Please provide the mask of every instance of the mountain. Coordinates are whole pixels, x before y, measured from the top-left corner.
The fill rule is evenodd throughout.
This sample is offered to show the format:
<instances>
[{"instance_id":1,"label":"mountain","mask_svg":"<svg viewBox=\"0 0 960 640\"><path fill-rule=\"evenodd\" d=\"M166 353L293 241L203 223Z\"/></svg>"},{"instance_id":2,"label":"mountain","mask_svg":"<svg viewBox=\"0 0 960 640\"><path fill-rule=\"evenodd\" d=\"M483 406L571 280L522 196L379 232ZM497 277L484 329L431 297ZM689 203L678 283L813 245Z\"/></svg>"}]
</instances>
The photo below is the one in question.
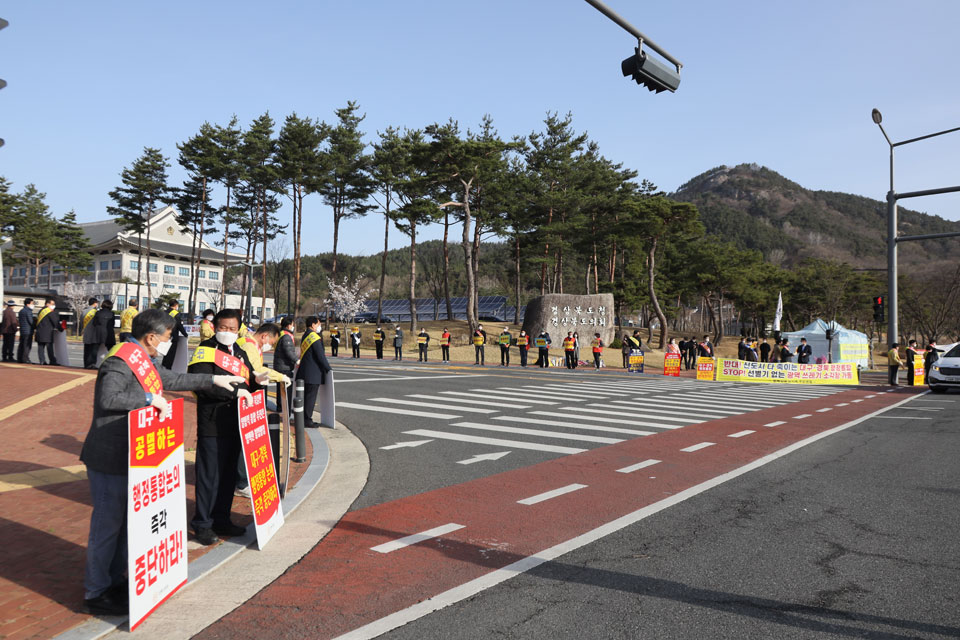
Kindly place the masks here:
<instances>
[{"instance_id":1,"label":"mountain","mask_svg":"<svg viewBox=\"0 0 960 640\"><path fill-rule=\"evenodd\" d=\"M760 250L768 261L783 265L794 264L807 257L844 261L861 268L880 268L886 266L886 202L840 192L809 190L769 169L755 164L742 164L734 167L720 166L695 177L679 188L671 197L696 205L708 233L733 242L742 247ZM955 266L960 256L960 238L900 243L899 247L900 266L913 266L922 271L932 270L947 262ZM899 207L899 235L914 235L960 231L960 223Z\"/></svg>"}]
</instances>

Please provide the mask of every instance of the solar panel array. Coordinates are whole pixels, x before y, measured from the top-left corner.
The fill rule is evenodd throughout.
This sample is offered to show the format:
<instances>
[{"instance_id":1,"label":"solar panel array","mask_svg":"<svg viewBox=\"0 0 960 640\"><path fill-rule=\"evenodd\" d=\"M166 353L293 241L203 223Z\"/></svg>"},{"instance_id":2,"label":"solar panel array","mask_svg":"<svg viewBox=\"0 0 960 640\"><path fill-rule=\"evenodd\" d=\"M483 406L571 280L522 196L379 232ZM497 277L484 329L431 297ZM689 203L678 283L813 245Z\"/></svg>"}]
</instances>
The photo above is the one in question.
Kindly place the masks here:
<instances>
[{"instance_id":1,"label":"solar panel array","mask_svg":"<svg viewBox=\"0 0 960 640\"><path fill-rule=\"evenodd\" d=\"M503 296L480 296L477 315L512 320L512 312L507 318L507 298ZM418 320L425 321L433 320L435 316L439 319L447 319L447 308L445 299L416 298ZM389 299L382 301L382 309L381 314L390 318L394 321L409 321L411 317L409 299ZM467 298L463 297L451 298L451 309L454 319L466 319ZM377 300L366 300L366 306L367 312L376 314L377 310Z\"/></svg>"}]
</instances>

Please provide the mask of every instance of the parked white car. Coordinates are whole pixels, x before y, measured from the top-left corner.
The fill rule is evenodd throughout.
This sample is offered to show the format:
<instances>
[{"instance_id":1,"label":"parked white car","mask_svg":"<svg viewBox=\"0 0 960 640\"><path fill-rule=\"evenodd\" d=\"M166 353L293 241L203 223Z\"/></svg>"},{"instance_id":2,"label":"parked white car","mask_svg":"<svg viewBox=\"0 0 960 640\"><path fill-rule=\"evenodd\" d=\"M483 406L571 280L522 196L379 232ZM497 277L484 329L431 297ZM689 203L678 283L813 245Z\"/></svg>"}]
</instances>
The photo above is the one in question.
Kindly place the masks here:
<instances>
[{"instance_id":1,"label":"parked white car","mask_svg":"<svg viewBox=\"0 0 960 640\"><path fill-rule=\"evenodd\" d=\"M951 345L938 345L938 351L942 351L942 355L931 366L927 380L930 390L935 393L942 393L951 388L960 389L960 343L955 343Z\"/></svg>"}]
</instances>

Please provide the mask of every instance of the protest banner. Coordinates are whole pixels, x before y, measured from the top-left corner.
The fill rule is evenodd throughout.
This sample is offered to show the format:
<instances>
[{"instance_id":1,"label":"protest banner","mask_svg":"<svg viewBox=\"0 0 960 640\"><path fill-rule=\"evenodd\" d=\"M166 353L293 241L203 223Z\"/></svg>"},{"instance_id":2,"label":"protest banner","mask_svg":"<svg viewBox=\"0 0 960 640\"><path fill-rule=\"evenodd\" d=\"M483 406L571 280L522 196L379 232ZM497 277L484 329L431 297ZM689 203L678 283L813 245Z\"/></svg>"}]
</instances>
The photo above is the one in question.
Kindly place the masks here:
<instances>
[{"instance_id":1,"label":"protest banner","mask_svg":"<svg viewBox=\"0 0 960 640\"><path fill-rule=\"evenodd\" d=\"M925 383L925 370L924 355L915 355L913 365L914 369L913 386L923 386Z\"/></svg>"},{"instance_id":2,"label":"protest banner","mask_svg":"<svg viewBox=\"0 0 960 640\"><path fill-rule=\"evenodd\" d=\"M505 346L509 346L510 344L511 337L508 335L500 335L498 338L498 343L501 345Z\"/></svg>"},{"instance_id":3,"label":"protest banner","mask_svg":"<svg viewBox=\"0 0 960 640\"><path fill-rule=\"evenodd\" d=\"M644 351L637 349L631 349L631 350L628 356L628 366L627 368L628 372L633 372L644 373Z\"/></svg>"},{"instance_id":4,"label":"protest banner","mask_svg":"<svg viewBox=\"0 0 960 640\"><path fill-rule=\"evenodd\" d=\"M477 335L473 337L473 344L476 346L483 346L485 342L485 337L481 335Z\"/></svg>"},{"instance_id":5,"label":"protest banner","mask_svg":"<svg viewBox=\"0 0 960 640\"><path fill-rule=\"evenodd\" d=\"M239 427L243 456L250 490L258 548L262 550L273 535L278 531L284 520L280 502L280 494L269 431L264 390L260 390L253 394L251 404L241 399L238 406Z\"/></svg>"},{"instance_id":6,"label":"protest banner","mask_svg":"<svg viewBox=\"0 0 960 640\"><path fill-rule=\"evenodd\" d=\"M417 340L418 344L427 344L428 338L427 336L417 336Z\"/></svg>"},{"instance_id":7,"label":"protest banner","mask_svg":"<svg viewBox=\"0 0 960 640\"><path fill-rule=\"evenodd\" d=\"M673 353L665 354L664 361L663 375L668 376L679 377L681 366L681 358L680 354Z\"/></svg>"},{"instance_id":8,"label":"protest banner","mask_svg":"<svg viewBox=\"0 0 960 640\"><path fill-rule=\"evenodd\" d=\"M702 380L713 381L716 367L716 362L714 358L700 356L697 360L697 380Z\"/></svg>"},{"instance_id":9,"label":"protest banner","mask_svg":"<svg viewBox=\"0 0 960 640\"><path fill-rule=\"evenodd\" d=\"M721 381L774 383L815 384L852 385L858 384L858 370L856 365L851 363L817 364L802 364L782 362L772 363L755 362L721 358L718 362L716 380Z\"/></svg>"},{"instance_id":10,"label":"protest banner","mask_svg":"<svg viewBox=\"0 0 960 640\"><path fill-rule=\"evenodd\" d=\"M163 420L158 410L151 406L131 411L128 416L129 465L128 474L127 521L130 629L132 631L165 601L187 582L187 527L184 459L183 398L170 400L171 415Z\"/></svg>"},{"instance_id":11,"label":"protest banner","mask_svg":"<svg viewBox=\"0 0 960 640\"><path fill-rule=\"evenodd\" d=\"M538 348L546 348L549 346L547 340L544 338L538 338L540 337L534 339L534 345Z\"/></svg>"}]
</instances>

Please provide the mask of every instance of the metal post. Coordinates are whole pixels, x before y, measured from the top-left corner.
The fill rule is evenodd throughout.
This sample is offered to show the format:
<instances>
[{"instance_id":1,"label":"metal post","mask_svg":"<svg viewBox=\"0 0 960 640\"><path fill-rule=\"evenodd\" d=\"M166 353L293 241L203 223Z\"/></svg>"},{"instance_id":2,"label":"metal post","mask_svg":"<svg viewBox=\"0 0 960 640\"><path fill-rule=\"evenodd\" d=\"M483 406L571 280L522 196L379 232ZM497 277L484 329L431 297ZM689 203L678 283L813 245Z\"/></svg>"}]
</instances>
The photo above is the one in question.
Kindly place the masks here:
<instances>
[{"instance_id":1,"label":"metal post","mask_svg":"<svg viewBox=\"0 0 960 640\"><path fill-rule=\"evenodd\" d=\"M296 447L295 461L301 463L306 461L305 425L304 420L304 381L299 379L295 381L295 391L293 405Z\"/></svg>"},{"instance_id":2,"label":"metal post","mask_svg":"<svg viewBox=\"0 0 960 640\"><path fill-rule=\"evenodd\" d=\"M888 330L887 341L888 345L898 341L898 299L897 256L897 222L898 212L896 195L892 189L887 195L888 207L887 215L888 219L888 268L888 290L886 304L888 311ZM891 182L893 169L892 154L891 149Z\"/></svg>"}]
</instances>

